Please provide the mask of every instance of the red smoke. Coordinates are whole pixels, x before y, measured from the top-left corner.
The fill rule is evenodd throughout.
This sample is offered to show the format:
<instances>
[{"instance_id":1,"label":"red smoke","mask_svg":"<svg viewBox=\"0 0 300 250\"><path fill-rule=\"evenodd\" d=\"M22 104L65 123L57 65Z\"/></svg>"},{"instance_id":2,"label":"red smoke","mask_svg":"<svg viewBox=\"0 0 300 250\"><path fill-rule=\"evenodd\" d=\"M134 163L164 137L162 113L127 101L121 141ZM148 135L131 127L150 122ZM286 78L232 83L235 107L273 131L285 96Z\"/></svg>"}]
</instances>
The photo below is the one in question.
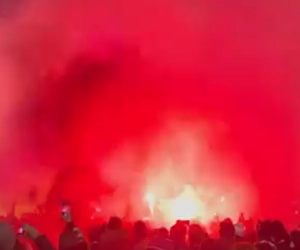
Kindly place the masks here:
<instances>
[{"instance_id":1,"label":"red smoke","mask_svg":"<svg viewBox=\"0 0 300 250\"><path fill-rule=\"evenodd\" d=\"M184 179L191 175L200 187L204 176L212 189L229 193L241 193L237 199L244 201L234 209L248 210L248 204L253 202L254 210L265 216L279 216L289 220L293 215L292 204L298 193L297 163L298 133L297 96L298 90L294 87L299 77L296 69L299 62L299 37L294 23L299 23L295 6L285 6L272 2L272 7L264 3L253 1L250 6L244 6L238 1L230 1L225 3L180 1L117 1L94 5L93 1L72 1L72 6L68 1L31 3L16 20L7 20L3 27L11 27L7 41L3 41L3 49L9 43L14 45L1 62L8 68L2 75L4 88L10 86L9 99L3 105L3 130L14 136L11 140L7 139L12 145L3 151L3 163L14 169L9 179L14 180L25 171L30 173L28 179L35 178L39 169L39 176L59 174L69 180L56 180L49 199L58 200L56 189L61 190L62 196L86 197L86 193L91 193L91 199L98 196L103 188L125 189L133 182L147 177L150 159L161 152L166 152L164 156L174 158L188 147L180 144L196 144L195 155L202 156L200 152L205 152L205 157L194 159L192 167L174 163ZM7 190L16 195L24 194L24 183L16 185L5 184ZM191 139L173 142L173 135L163 138L163 134L183 132ZM83 182L76 192L67 191L67 187L79 186L74 180ZM158 172L162 171L159 159L151 168ZM41 188L41 195L43 199L48 188ZM179 149L168 150L173 144L180 145ZM5 127L5 120L17 125ZM254 205L257 197L259 206ZM160 148L158 153L152 147ZM141 189L137 182L136 190Z\"/></svg>"}]
</instances>

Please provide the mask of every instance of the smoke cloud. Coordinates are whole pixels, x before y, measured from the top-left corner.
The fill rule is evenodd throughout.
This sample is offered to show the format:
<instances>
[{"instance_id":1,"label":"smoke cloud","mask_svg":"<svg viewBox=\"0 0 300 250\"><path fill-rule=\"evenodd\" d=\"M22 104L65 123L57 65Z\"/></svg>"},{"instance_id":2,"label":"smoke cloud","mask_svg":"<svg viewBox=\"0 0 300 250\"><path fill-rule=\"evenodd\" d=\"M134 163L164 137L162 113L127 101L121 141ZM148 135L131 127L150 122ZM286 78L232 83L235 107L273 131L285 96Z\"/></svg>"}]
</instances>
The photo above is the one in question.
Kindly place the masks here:
<instances>
[{"instance_id":1,"label":"smoke cloud","mask_svg":"<svg viewBox=\"0 0 300 250\"><path fill-rule=\"evenodd\" d=\"M101 1L85 0L35 1L18 2L1 13L0 30L0 83L2 96L0 102L0 155L1 165L0 176L2 193L0 197L4 205L16 198L25 203L33 181L39 187L40 193L36 195L43 201L56 175L68 167L69 171L83 165L99 168L100 174L119 171L121 167L104 171L107 157L127 143L139 148L135 154L143 155L141 144L151 145L149 137L162 130L165 120L181 120L202 121L212 128L210 143L220 159L231 162L232 168L218 171L214 176L222 176L230 182L243 180L258 190L259 211L266 216L293 216L292 203L299 192L298 182L299 114L298 88L300 57L299 3L295 0L285 3L278 1L259 1L243 2L235 0L227 1L148 1L126 0ZM132 173L134 164L130 164L123 172ZM116 186L123 185L122 181L117 180Z\"/></svg>"}]
</instances>

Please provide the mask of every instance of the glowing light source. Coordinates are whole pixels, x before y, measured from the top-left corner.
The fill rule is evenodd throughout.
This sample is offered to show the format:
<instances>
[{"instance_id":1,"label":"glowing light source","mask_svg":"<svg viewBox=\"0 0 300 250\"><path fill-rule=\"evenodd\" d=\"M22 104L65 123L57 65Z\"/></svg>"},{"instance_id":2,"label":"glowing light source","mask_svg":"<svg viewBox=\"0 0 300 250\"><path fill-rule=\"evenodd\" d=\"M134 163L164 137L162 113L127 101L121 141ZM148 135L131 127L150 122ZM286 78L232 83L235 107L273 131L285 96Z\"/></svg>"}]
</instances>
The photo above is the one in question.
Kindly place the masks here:
<instances>
[{"instance_id":1,"label":"glowing light source","mask_svg":"<svg viewBox=\"0 0 300 250\"><path fill-rule=\"evenodd\" d=\"M234 169L235 162L231 162L230 158L220 156L212 151L207 138L208 134L206 130L202 132L201 124L196 126L191 123L173 121L155 137L149 138L150 144L145 146L145 157L138 158L145 165L139 174L135 176L135 170L126 174L117 170L119 165L130 167L135 164L136 149L129 144L120 148L108 163L109 167L104 168L102 174L108 177L111 183L119 187L128 187L129 199L124 202L123 191L114 196L114 201L118 196L120 201L111 202L109 197L107 203L113 202L117 214L124 214L124 203L130 203L132 216L136 219L145 218L157 225L170 226L178 219L196 221L206 224L210 224L216 215L221 219L227 217L236 218L240 212L247 205L247 213L251 209L247 201L252 194L248 190L248 183L241 182L235 177L227 176L227 169ZM133 176L137 180L133 182ZM113 206L108 204L107 208Z\"/></svg>"},{"instance_id":2,"label":"glowing light source","mask_svg":"<svg viewBox=\"0 0 300 250\"><path fill-rule=\"evenodd\" d=\"M147 192L145 195L144 200L147 202L149 210L150 210L151 215L155 214L154 213L155 201L156 200L155 197L154 193L150 192Z\"/></svg>"},{"instance_id":3,"label":"glowing light source","mask_svg":"<svg viewBox=\"0 0 300 250\"><path fill-rule=\"evenodd\" d=\"M175 197L169 199L159 198L159 195L156 196L153 192L147 192L144 197L144 199L148 205L151 215L153 215L154 208L157 207L158 209L168 221L173 222L179 219L184 220L198 219L203 213L203 204L199 198L196 191L189 185L185 185L182 192Z\"/></svg>"},{"instance_id":4,"label":"glowing light source","mask_svg":"<svg viewBox=\"0 0 300 250\"><path fill-rule=\"evenodd\" d=\"M184 220L189 220L199 218L201 214L202 210L202 205L200 200L196 192L193 188L193 187L189 185L185 185L183 191L175 198L168 201L169 205L169 209L164 211L165 213L169 213L171 217L170 219L175 220L179 219Z\"/></svg>"}]
</instances>

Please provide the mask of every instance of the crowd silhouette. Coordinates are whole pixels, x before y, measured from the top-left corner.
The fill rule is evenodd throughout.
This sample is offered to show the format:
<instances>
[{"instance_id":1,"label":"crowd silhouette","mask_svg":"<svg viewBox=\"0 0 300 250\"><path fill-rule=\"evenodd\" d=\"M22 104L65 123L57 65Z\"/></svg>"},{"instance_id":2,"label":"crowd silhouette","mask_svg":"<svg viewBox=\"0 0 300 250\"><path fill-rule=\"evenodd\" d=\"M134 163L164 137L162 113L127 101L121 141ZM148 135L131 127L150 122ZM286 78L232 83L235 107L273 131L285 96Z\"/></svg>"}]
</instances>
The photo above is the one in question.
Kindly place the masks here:
<instances>
[{"instance_id":1,"label":"crowd silhouette","mask_svg":"<svg viewBox=\"0 0 300 250\"><path fill-rule=\"evenodd\" d=\"M210 227L186 220L178 220L169 228L164 227L154 228L151 226L151 222L142 220L131 223L118 217L112 217L107 221L101 220L101 222L94 223L86 230L77 225L75 219L73 219L71 206L63 206L60 217L65 224L63 231L56 230L59 235L58 242L54 242L38 228L30 223L30 215L27 219L26 223L10 214L1 218L0 225L0 250L76 250L190 250L296 250L300 249L300 230L296 229L290 232L286 228L282 222L278 220L263 220L245 219L243 213L235 224L230 218L222 220L215 218Z\"/></svg>"}]
</instances>

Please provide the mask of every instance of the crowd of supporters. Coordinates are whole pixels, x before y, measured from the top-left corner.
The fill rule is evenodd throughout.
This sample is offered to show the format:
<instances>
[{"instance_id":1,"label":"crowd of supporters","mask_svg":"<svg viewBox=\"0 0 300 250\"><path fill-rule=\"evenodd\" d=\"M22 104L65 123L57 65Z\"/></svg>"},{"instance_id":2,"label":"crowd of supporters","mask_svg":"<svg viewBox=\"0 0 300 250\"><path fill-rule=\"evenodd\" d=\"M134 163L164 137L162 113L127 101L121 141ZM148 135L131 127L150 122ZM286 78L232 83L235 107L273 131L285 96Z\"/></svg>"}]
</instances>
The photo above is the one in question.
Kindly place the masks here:
<instances>
[{"instance_id":1,"label":"crowd of supporters","mask_svg":"<svg viewBox=\"0 0 300 250\"><path fill-rule=\"evenodd\" d=\"M146 222L141 220L133 223L129 223L117 217L111 217L107 222L103 222L93 226L86 230L81 229L72 218L71 210L63 210L61 216L65 224L63 232L58 232L59 235L58 242L54 242L36 227L30 224L25 224L17 225L7 218L3 217L0 222L0 250L96 250L208 250L300 250L300 232L296 229L290 232L285 227L283 223L277 220L270 220L258 221L241 219L236 223L229 219L214 222L214 227L207 228L198 223L194 223L189 221L178 220L172 227L168 228L164 227L156 228L151 227L151 223Z\"/></svg>"}]
</instances>

